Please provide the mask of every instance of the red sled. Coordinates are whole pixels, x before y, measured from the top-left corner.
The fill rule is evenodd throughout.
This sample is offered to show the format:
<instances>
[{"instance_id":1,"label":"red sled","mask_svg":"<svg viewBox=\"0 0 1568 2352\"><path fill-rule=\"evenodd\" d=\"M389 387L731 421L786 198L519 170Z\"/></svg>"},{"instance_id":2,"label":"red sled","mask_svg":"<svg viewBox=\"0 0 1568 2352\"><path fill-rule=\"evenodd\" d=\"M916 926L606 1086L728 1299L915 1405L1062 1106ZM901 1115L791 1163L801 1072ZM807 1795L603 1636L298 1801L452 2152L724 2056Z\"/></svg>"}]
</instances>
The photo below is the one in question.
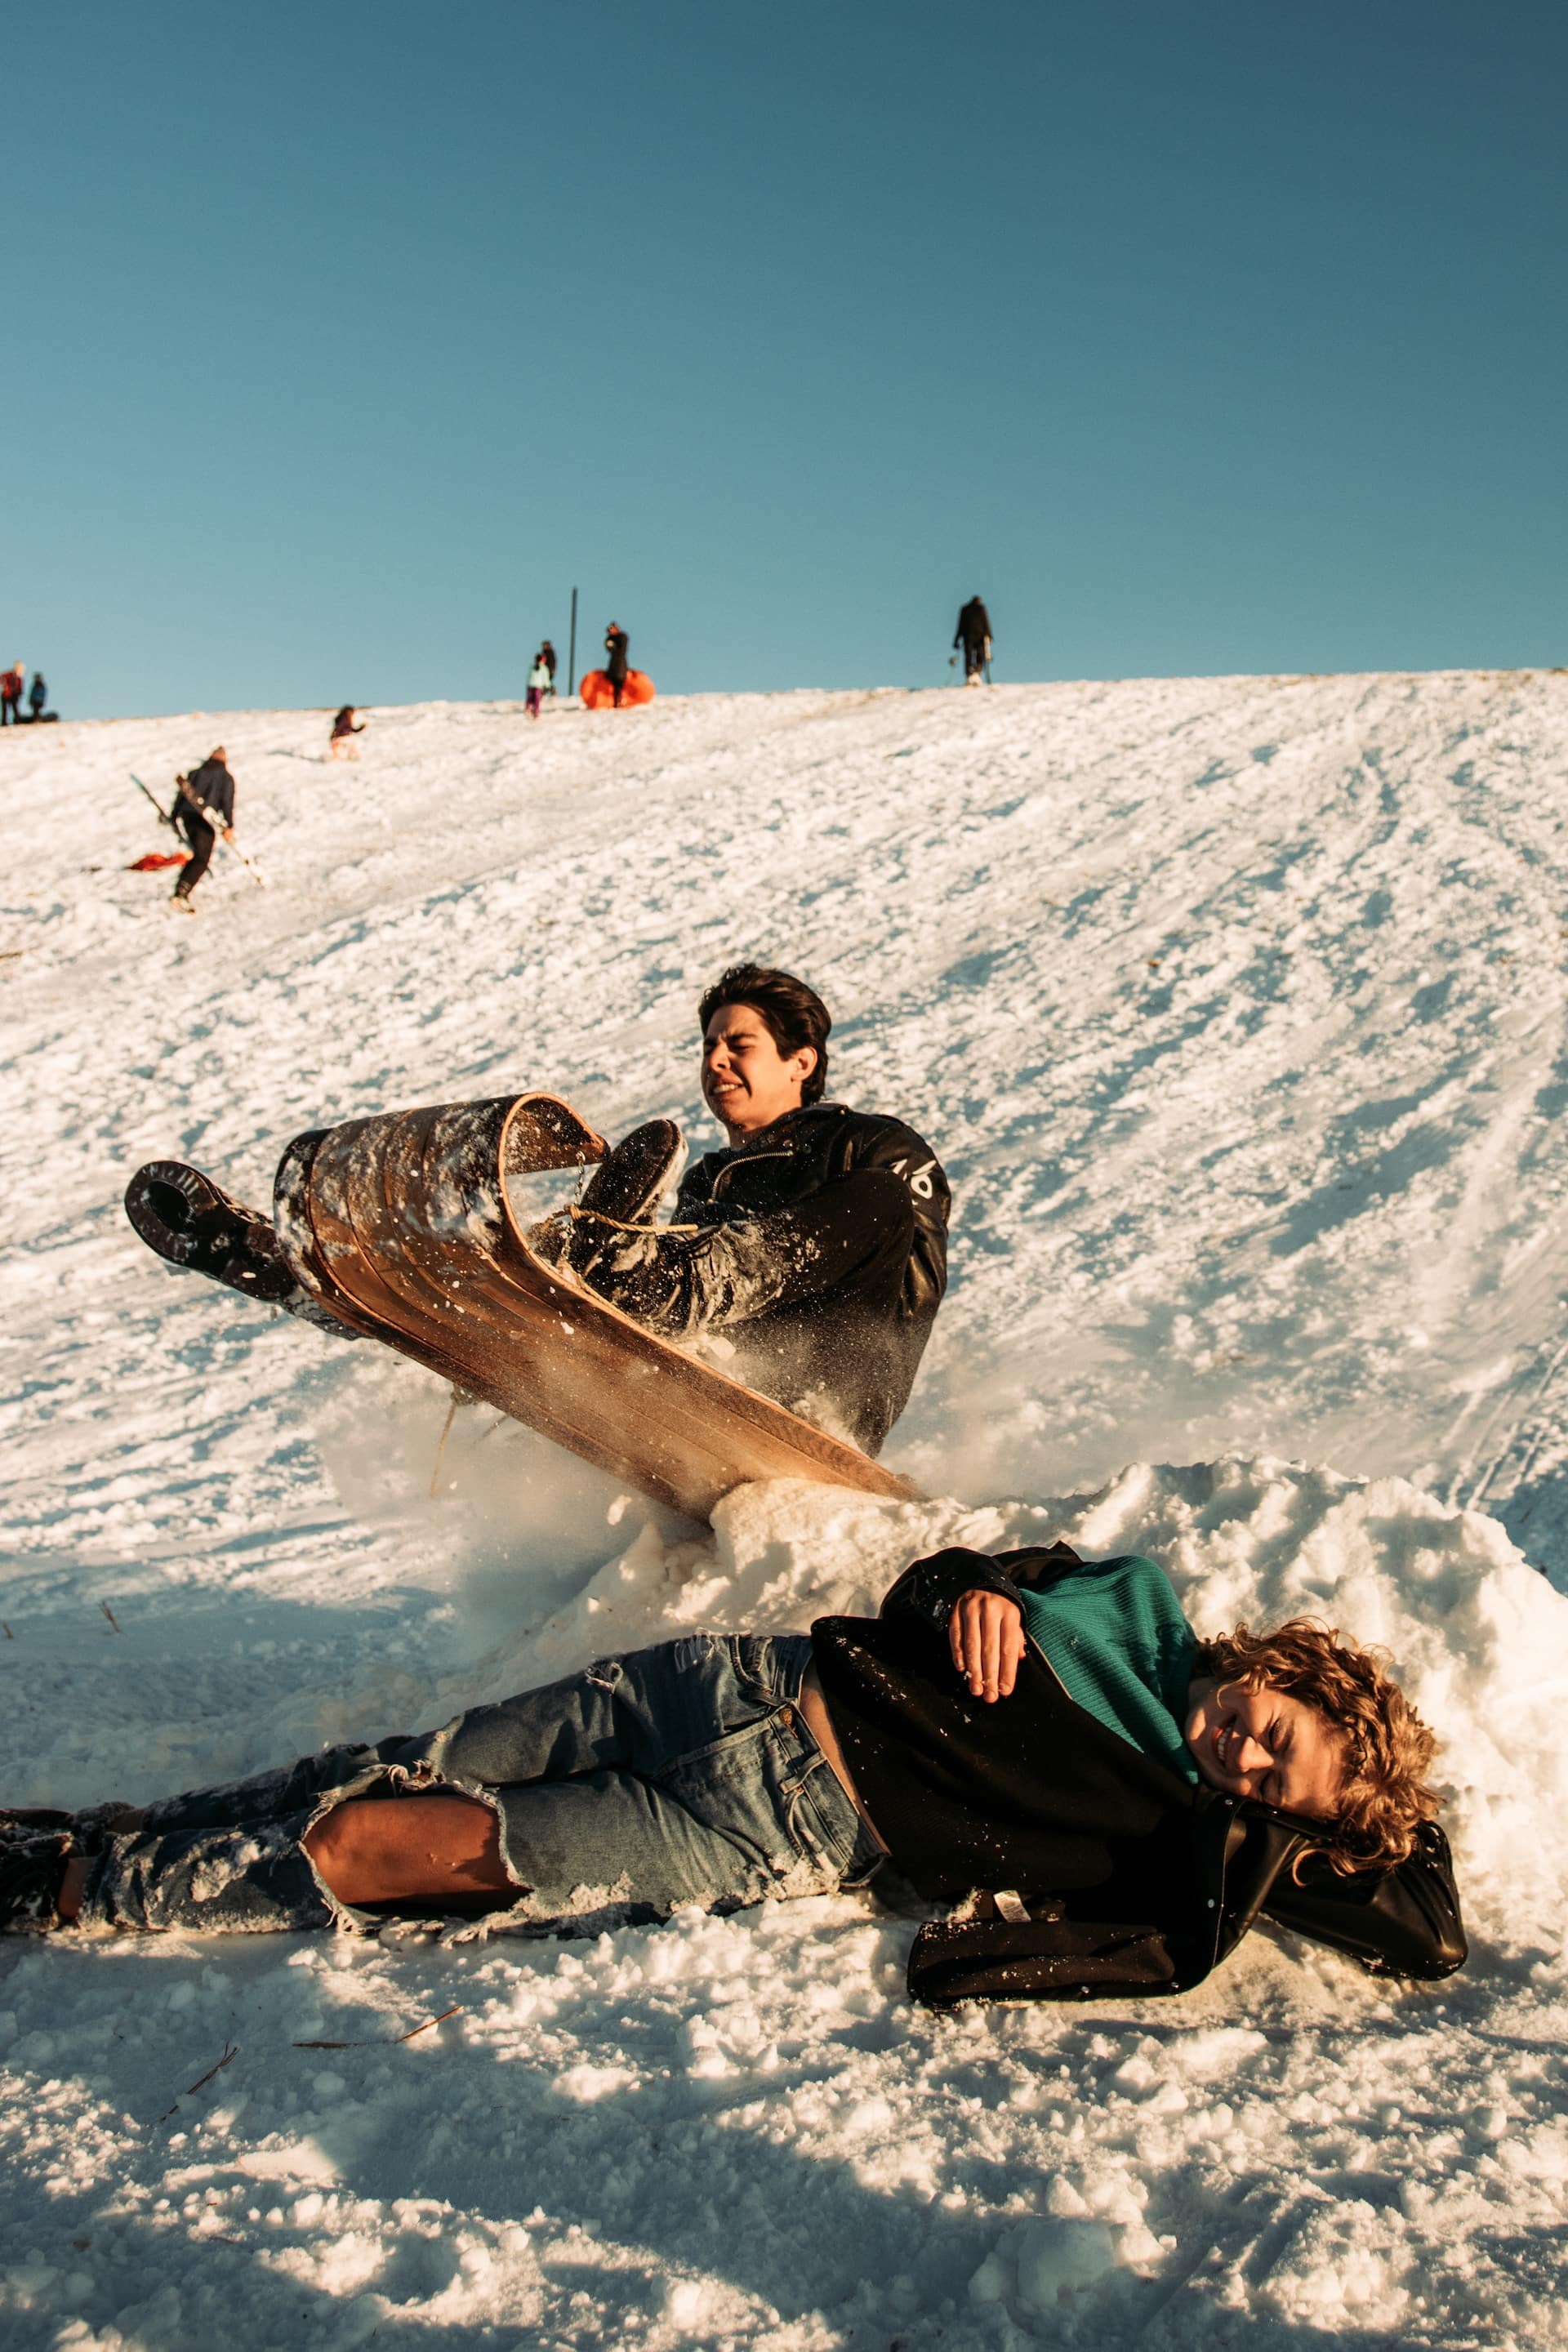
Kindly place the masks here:
<instances>
[{"instance_id":1,"label":"red sled","mask_svg":"<svg viewBox=\"0 0 1568 2352\"><path fill-rule=\"evenodd\" d=\"M125 870L132 872L150 871L180 866L189 861L190 854L187 850L172 853L148 853L131 864Z\"/></svg>"},{"instance_id":2,"label":"red sled","mask_svg":"<svg viewBox=\"0 0 1568 2352\"><path fill-rule=\"evenodd\" d=\"M578 688L583 708L593 709L616 707L615 688L603 670L593 670L584 675ZM654 698L656 688L648 675L629 667L621 689L619 707L624 708L645 704Z\"/></svg>"}]
</instances>

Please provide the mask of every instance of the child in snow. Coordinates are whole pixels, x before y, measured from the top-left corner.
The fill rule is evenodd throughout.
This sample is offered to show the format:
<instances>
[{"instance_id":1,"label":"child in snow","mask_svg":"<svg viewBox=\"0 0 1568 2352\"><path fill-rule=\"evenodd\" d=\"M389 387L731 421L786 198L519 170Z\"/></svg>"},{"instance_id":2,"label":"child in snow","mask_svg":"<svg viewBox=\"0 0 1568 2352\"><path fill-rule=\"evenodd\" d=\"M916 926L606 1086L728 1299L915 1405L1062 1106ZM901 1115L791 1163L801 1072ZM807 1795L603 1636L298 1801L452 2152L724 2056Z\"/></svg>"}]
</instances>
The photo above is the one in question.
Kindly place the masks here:
<instances>
[{"instance_id":1,"label":"child in snow","mask_svg":"<svg viewBox=\"0 0 1568 2352\"><path fill-rule=\"evenodd\" d=\"M874 1619L821 1618L807 1635L698 1634L595 1664L580 1675L461 1715L435 1733L328 1748L256 1779L132 1809L5 1815L0 1825L0 1924L11 1931L374 1929L384 1916L494 1915L508 1927L557 1935L659 1921L683 1904L716 1910L865 1885L885 1869L948 1912L915 1937L909 1987L922 2000L1181 1992L1204 1979L1261 1914L1354 1956L1375 1973L1436 1979L1460 1968L1467 1952L1447 1845L1426 1779L1436 1743L1375 1657L1310 1621L1200 1641L1156 1565L1135 1556L1089 1563L1061 1544L994 1557L952 1549L907 1568Z\"/></svg>"},{"instance_id":2,"label":"child in snow","mask_svg":"<svg viewBox=\"0 0 1568 2352\"><path fill-rule=\"evenodd\" d=\"M359 756L358 737L365 731L363 723L355 724L356 706L344 706L337 712L332 724L329 750L331 757L335 760L357 761Z\"/></svg>"},{"instance_id":3,"label":"child in snow","mask_svg":"<svg viewBox=\"0 0 1568 2352\"><path fill-rule=\"evenodd\" d=\"M552 671L546 659L545 650L542 648L535 657L528 676L526 699L528 715L535 720L540 717L543 699L552 689Z\"/></svg>"},{"instance_id":4,"label":"child in snow","mask_svg":"<svg viewBox=\"0 0 1568 2352\"><path fill-rule=\"evenodd\" d=\"M745 1383L875 1454L907 1401L945 1287L949 1186L934 1152L903 1121L825 1100L831 1015L806 982L773 968L744 964L726 971L700 1000L701 1090L729 1144L700 1160L679 1183L672 1223L657 1226L654 1213L686 1157L679 1129L661 1118L636 1129L596 1168L579 1204L533 1232L533 1247L655 1332L711 1354ZM163 1256L261 1299L304 1307L269 1219L232 1201L196 1169L160 1160L137 1171L126 1192L126 1211L142 1237Z\"/></svg>"}]
</instances>

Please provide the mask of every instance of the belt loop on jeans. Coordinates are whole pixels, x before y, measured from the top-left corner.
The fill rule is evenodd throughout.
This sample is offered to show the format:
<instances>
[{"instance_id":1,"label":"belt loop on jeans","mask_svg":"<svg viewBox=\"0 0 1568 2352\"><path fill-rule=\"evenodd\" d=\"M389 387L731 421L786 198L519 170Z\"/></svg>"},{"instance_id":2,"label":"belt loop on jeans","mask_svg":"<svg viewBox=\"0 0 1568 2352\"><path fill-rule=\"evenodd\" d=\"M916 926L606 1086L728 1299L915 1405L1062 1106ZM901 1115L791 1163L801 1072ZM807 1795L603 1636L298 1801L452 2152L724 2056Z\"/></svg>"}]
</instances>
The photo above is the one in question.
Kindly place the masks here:
<instances>
[{"instance_id":1,"label":"belt loop on jeans","mask_svg":"<svg viewBox=\"0 0 1568 2352\"><path fill-rule=\"evenodd\" d=\"M797 1740L799 1751L789 1766L786 1778L781 1784L784 1793L793 1796L804 1789L811 1776L828 1763L828 1759L812 1738L797 1706L790 1702L771 1711L769 1725Z\"/></svg>"}]
</instances>

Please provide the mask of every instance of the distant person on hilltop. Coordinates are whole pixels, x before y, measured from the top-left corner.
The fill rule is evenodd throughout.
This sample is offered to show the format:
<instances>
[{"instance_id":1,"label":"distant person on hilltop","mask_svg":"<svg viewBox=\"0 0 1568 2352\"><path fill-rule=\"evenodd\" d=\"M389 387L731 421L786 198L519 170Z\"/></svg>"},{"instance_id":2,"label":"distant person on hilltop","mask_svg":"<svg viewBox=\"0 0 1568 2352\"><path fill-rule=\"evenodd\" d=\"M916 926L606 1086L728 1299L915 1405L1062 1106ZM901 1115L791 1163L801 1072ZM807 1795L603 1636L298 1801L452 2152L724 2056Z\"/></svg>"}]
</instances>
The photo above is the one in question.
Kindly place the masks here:
<instances>
[{"instance_id":1,"label":"distant person on hilltop","mask_svg":"<svg viewBox=\"0 0 1568 2352\"><path fill-rule=\"evenodd\" d=\"M547 639L542 642L538 658L546 666L549 680L549 692L552 698L556 691L555 681L558 664L558 658L552 641Z\"/></svg>"},{"instance_id":2,"label":"distant person on hilltop","mask_svg":"<svg viewBox=\"0 0 1568 2352\"><path fill-rule=\"evenodd\" d=\"M546 657L547 647L542 647L535 658L528 675L526 702L527 712L531 719L537 719L541 714L543 699L553 690L552 671Z\"/></svg>"},{"instance_id":3,"label":"distant person on hilltop","mask_svg":"<svg viewBox=\"0 0 1568 2352\"><path fill-rule=\"evenodd\" d=\"M355 724L356 706L343 706L337 713L332 724L329 750L331 759L357 761L359 754L357 737L365 731L363 723Z\"/></svg>"},{"instance_id":4,"label":"distant person on hilltop","mask_svg":"<svg viewBox=\"0 0 1568 2352\"><path fill-rule=\"evenodd\" d=\"M36 724L43 714L47 698L47 690L43 673L35 670L32 680L28 697L31 718Z\"/></svg>"},{"instance_id":5,"label":"distant person on hilltop","mask_svg":"<svg viewBox=\"0 0 1568 2352\"><path fill-rule=\"evenodd\" d=\"M0 674L0 725L20 723L20 707L26 673L24 665L18 660L7 670Z\"/></svg>"},{"instance_id":6,"label":"distant person on hilltop","mask_svg":"<svg viewBox=\"0 0 1568 2352\"><path fill-rule=\"evenodd\" d=\"M193 853L175 885L170 902L176 908L193 913L192 895L209 866L218 828L227 842L234 839L235 781L226 765L226 750L220 744L189 774L177 777L177 793L173 819L176 828L183 831Z\"/></svg>"},{"instance_id":7,"label":"distant person on hilltop","mask_svg":"<svg viewBox=\"0 0 1568 2352\"><path fill-rule=\"evenodd\" d=\"M615 707L619 707L626 681L628 667L628 635L615 620L611 622L605 636L605 673L612 687Z\"/></svg>"},{"instance_id":8,"label":"distant person on hilltop","mask_svg":"<svg viewBox=\"0 0 1568 2352\"><path fill-rule=\"evenodd\" d=\"M978 687L985 682L984 673L992 651L991 626L985 605L976 593L960 609L953 646L963 649L966 687Z\"/></svg>"}]
</instances>

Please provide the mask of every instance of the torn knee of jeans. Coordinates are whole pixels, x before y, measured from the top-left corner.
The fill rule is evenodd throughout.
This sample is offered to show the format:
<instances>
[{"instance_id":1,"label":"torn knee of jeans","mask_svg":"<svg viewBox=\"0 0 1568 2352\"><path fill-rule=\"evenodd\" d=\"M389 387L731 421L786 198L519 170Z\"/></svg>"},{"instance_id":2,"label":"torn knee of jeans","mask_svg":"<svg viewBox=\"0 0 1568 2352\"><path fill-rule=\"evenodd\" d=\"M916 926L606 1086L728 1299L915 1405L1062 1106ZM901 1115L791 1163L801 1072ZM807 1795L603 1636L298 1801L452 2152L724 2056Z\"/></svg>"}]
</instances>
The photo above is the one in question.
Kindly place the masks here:
<instances>
[{"instance_id":1,"label":"torn knee of jeans","mask_svg":"<svg viewBox=\"0 0 1568 2352\"><path fill-rule=\"evenodd\" d=\"M377 1765L360 1777L323 1794L299 1833L298 1843L321 1895L339 1927L377 1934L385 1922L384 1906L369 1907L347 1901L328 1883L312 1846L317 1834L342 1807L367 1798L395 1801L405 1796L447 1793L481 1803L495 1821L498 1850L501 1865L517 1895L525 1896L529 1891L519 1878L507 1850L504 1816L493 1789L442 1772L437 1764L422 1758L412 1766ZM499 1899L504 1906L509 1899L503 1894Z\"/></svg>"}]
</instances>

